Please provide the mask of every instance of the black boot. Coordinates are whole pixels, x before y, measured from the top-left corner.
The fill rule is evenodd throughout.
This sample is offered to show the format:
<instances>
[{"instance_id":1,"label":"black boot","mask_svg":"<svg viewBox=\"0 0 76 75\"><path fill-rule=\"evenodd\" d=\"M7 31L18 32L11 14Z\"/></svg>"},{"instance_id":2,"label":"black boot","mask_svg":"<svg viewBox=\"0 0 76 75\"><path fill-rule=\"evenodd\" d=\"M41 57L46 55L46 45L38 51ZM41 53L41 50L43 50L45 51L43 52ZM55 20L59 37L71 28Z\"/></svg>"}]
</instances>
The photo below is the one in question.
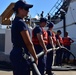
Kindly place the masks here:
<instances>
[{"instance_id":1,"label":"black boot","mask_svg":"<svg viewBox=\"0 0 76 75\"><path fill-rule=\"evenodd\" d=\"M46 74L51 75L52 75L50 70L48 70L47 69Z\"/></svg>"},{"instance_id":2,"label":"black boot","mask_svg":"<svg viewBox=\"0 0 76 75\"><path fill-rule=\"evenodd\" d=\"M51 70L47 70L46 73L48 75L55 75L54 72L53 74Z\"/></svg>"}]
</instances>

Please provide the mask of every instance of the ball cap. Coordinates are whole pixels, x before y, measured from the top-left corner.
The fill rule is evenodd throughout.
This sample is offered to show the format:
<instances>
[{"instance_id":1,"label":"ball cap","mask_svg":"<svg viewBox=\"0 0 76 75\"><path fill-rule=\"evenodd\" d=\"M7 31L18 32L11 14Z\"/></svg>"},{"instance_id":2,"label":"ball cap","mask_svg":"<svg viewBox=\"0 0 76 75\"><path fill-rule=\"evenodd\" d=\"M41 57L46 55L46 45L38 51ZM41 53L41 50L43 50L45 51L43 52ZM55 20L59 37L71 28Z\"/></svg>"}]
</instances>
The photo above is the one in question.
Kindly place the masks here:
<instances>
[{"instance_id":1,"label":"ball cap","mask_svg":"<svg viewBox=\"0 0 76 75\"><path fill-rule=\"evenodd\" d=\"M62 33L61 30L56 30L58 31L56 32L61 34Z\"/></svg>"},{"instance_id":2,"label":"ball cap","mask_svg":"<svg viewBox=\"0 0 76 75\"><path fill-rule=\"evenodd\" d=\"M54 23L53 22L49 22L51 23L48 23L47 27L51 28L54 27Z\"/></svg>"},{"instance_id":3,"label":"ball cap","mask_svg":"<svg viewBox=\"0 0 76 75\"><path fill-rule=\"evenodd\" d=\"M33 7L33 5L29 4L28 4L24 1L22 0L20 0L16 2L14 8L13 9L14 11L21 7L21 8L28 9Z\"/></svg>"},{"instance_id":4,"label":"ball cap","mask_svg":"<svg viewBox=\"0 0 76 75\"><path fill-rule=\"evenodd\" d=\"M40 23L43 22L47 22L47 19L45 18L40 18Z\"/></svg>"}]
</instances>

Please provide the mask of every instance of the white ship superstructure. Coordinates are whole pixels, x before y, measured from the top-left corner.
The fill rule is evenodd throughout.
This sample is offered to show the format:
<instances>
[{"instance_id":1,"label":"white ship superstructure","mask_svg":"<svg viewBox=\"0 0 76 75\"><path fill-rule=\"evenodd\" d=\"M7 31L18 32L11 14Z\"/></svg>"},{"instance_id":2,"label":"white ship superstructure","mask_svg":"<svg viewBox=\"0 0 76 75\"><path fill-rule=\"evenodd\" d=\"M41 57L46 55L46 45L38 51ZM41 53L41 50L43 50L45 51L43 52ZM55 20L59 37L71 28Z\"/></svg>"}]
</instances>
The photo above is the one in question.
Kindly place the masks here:
<instances>
[{"instance_id":1,"label":"white ship superstructure","mask_svg":"<svg viewBox=\"0 0 76 75\"><path fill-rule=\"evenodd\" d=\"M66 24L65 23L66 27L66 31L70 32L69 33L69 35L74 41L74 42L71 46L71 51L76 57L76 0L71 0L71 1L66 14L65 16ZM64 25L63 20L59 22L55 25L54 29L55 31L60 30L62 31L62 36L64 36L64 28L63 30L64 26L63 23Z\"/></svg>"}]
</instances>

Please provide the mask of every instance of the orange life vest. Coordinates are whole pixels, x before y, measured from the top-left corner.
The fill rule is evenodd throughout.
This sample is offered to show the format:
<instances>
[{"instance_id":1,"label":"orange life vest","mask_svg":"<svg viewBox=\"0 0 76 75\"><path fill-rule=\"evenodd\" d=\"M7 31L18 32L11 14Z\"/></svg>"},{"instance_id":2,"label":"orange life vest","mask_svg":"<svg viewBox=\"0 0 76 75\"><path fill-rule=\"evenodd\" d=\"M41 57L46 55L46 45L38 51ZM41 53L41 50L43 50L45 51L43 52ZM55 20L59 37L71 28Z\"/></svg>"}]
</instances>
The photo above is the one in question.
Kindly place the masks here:
<instances>
[{"instance_id":1,"label":"orange life vest","mask_svg":"<svg viewBox=\"0 0 76 75\"><path fill-rule=\"evenodd\" d=\"M63 45L66 46L70 46L71 45L70 38L66 37L64 37L63 40Z\"/></svg>"},{"instance_id":2,"label":"orange life vest","mask_svg":"<svg viewBox=\"0 0 76 75\"><path fill-rule=\"evenodd\" d=\"M47 31L42 28L42 30L43 40L45 44L48 44L48 35ZM38 45L39 44L39 40L38 40L37 36L34 35L34 29L32 32L32 40L33 44Z\"/></svg>"},{"instance_id":3,"label":"orange life vest","mask_svg":"<svg viewBox=\"0 0 76 75\"><path fill-rule=\"evenodd\" d=\"M59 40L60 44L63 44L63 41L61 36L59 36Z\"/></svg>"},{"instance_id":4,"label":"orange life vest","mask_svg":"<svg viewBox=\"0 0 76 75\"><path fill-rule=\"evenodd\" d=\"M52 32L52 38L55 45L56 43L56 39L55 34L56 33Z\"/></svg>"},{"instance_id":5,"label":"orange life vest","mask_svg":"<svg viewBox=\"0 0 76 75\"><path fill-rule=\"evenodd\" d=\"M61 45L63 44L63 40L61 36L58 36L59 41Z\"/></svg>"}]
</instances>

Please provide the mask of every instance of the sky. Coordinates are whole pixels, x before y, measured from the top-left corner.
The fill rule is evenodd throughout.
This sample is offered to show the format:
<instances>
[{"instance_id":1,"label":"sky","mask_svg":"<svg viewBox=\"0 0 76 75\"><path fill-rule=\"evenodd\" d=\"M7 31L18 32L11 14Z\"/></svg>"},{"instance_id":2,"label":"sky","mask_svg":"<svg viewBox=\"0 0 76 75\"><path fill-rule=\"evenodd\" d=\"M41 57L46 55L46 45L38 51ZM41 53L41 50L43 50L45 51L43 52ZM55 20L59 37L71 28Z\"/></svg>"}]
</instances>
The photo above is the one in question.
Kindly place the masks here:
<instances>
[{"instance_id":1,"label":"sky","mask_svg":"<svg viewBox=\"0 0 76 75\"><path fill-rule=\"evenodd\" d=\"M27 3L32 4L33 4L33 8L31 8L29 12L31 15L31 17L35 17L37 14L41 14L42 11L44 11L44 16L48 15L47 14L55 4L58 0L25 0ZM2 14L4 10L8 7L11 2L15 2L19 0L0 0L0 16Z\"/></svg>"}]
</instances>

